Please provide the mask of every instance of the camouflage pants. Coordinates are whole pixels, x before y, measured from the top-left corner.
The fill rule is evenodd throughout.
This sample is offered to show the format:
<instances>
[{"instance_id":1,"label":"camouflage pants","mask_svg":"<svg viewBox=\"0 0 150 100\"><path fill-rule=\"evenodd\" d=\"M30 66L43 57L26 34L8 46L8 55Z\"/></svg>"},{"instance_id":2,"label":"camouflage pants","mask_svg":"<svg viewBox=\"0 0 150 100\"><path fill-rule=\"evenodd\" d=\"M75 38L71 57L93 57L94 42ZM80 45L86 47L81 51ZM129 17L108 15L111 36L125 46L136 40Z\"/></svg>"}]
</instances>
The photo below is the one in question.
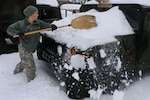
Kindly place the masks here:
<instances>
[{"instance_id":1,"label":"camouflage pants","mask_svg":"<svg viewBox=\"0 0 150 100\"><path fill-rule=\"evenodd\" d=\"M21 63L20 61L16 66L15 71L14 69L14 74L16 74L23 71L25 68L27 78L29 82L35 78L35 75L36 69L33 56L32 52L29 52L25 50L22 46L22 44L19 44L18 49L19 47L19 54L21 59Z\"/></svg>"}]
</instances>

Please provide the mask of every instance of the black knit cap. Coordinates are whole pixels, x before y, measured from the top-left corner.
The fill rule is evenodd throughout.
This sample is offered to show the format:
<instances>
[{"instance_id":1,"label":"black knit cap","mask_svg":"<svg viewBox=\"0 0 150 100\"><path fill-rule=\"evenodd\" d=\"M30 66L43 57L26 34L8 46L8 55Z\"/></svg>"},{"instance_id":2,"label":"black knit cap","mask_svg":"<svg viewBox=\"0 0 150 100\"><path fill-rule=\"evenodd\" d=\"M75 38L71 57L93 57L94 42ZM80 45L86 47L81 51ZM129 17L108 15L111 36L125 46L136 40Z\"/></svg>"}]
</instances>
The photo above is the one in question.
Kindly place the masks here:
<instances>
[{"instance_id":1,"label":"black knit cap","mask_svg":"<svg viewBox=\"0 0 150 100\"><path fill-rule=\"evenodd\" d=\"M31 15L37 11L39 10L34 6L30 5L31 6L27 6L23 11L23 12L26 17L30 17Z\"/></svg>"}]
</instances>

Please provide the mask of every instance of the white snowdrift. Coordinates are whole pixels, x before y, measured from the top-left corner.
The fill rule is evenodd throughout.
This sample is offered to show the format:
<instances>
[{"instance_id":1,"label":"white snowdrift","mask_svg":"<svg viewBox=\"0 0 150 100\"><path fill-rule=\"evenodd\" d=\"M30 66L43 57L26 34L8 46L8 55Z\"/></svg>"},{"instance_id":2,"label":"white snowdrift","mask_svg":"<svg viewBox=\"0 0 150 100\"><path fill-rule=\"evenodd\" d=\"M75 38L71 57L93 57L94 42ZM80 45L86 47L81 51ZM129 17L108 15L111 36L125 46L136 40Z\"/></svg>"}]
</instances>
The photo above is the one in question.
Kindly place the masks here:
<instances>
[{"instance_id":1,"label":"white snowdrift","mask_svg":"<svg viewBox=\"0 0 150 100\"><path fill-rule=\"evenodd\" d=\"M45 62L41 61L37 59L36 55L34 55L37 70L36 75L36 77L32 82L28 83L25 74L25 72L15 75L13 75L13 71L15 67L15 66L19 61L19 54L17 53L14 53L10 54L6 54L0 55L0 80L1 78L0 85L0 100L72 100L67 97L66 93L59 88L60 87L59 85L52 76L51 74L51 70L49 69L50 65ZM115 91L114 95L99 95L97 94L101 94L101 90L97 91L90 91L92 95L91 96L93 97L84 99L85 100L150 100L150 94L149 96L150 91L150 87L149 85L150 81L150 77L148 75L146 78L141 80L141 81L136 82L130 86L130 87L123 91ZM95 98L100 98L98 99L93 99ZM8 62L9 60L9 64Z\"/></svg>"}]
</instances>

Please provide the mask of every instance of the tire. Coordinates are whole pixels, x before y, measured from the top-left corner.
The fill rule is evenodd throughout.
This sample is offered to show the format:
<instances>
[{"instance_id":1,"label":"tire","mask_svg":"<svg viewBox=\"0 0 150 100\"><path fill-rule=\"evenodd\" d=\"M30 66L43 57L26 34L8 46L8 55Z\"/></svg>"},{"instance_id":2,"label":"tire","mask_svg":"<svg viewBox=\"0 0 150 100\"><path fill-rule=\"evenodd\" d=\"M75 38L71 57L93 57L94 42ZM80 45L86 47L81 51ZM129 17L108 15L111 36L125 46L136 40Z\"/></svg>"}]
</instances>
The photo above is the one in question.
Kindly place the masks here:
<instances>
[{"instance_id":1,"label":"tire","mask_svg":"<svg viewBox=\"0 0 150 100\"><path fill-rule=\"evenodd\" d=\"M46 61L45 60L42 56L42 51L40 43L37 48L37 55L38 59L42 60Z\"/></svg>"}]
</instances>

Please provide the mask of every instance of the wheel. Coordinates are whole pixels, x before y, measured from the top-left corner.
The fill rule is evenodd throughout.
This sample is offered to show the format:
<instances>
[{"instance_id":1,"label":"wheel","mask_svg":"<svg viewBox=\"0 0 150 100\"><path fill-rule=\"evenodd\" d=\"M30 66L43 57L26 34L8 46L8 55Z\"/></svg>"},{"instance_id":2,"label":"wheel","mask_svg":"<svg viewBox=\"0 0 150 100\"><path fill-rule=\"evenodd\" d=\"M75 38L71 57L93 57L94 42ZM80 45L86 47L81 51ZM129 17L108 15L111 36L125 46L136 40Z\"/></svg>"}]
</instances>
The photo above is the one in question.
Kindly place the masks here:
<instances>
[{"instance_id":1,"label":"wheel","mask_svg":"<svg viewBox=\"0 0 150 100\"><path fill-rule=\"evenodd\" d=\"M41 47L43 47L39 44L37 48L37 55L38 59L42 60L46 60L42 57L42 51Z\"/></svg>"}]
</instances>

